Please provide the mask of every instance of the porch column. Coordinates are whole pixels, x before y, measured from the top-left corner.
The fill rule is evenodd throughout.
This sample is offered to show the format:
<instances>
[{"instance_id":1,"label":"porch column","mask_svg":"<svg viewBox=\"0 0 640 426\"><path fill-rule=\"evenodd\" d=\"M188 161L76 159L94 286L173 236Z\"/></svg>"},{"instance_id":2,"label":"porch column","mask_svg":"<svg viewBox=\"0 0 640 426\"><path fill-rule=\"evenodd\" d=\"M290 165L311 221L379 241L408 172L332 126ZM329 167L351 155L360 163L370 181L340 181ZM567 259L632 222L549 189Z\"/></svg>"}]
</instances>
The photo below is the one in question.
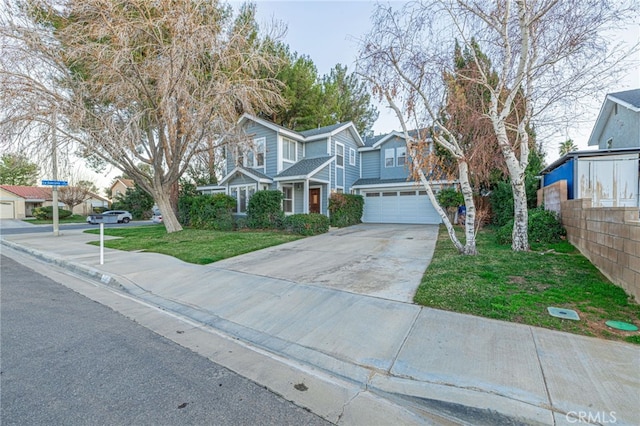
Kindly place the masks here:
<instances>
[{"instance_id":1,"label":"porch column","mask_svg":"<svg viewBox=\"0 0 640 426\"><path fill-rule=\"evenodd\" d=\"M309 214L309 182L306 178L304 181L303 188L303 213Z\"/></svg>"}]
</instances>

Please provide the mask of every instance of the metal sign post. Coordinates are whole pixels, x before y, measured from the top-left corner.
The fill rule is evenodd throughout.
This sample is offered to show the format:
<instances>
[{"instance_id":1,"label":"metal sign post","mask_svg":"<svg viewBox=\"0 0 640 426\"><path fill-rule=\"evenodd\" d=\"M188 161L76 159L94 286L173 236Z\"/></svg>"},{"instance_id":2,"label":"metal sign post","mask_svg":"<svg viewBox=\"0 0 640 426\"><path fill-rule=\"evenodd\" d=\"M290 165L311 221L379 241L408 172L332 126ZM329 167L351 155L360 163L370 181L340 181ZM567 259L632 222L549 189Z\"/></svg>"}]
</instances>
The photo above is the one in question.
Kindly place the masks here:
<instances>
[{"instance_id":1,"label":"metal sign post","mask_svg":"<svg viewBox=\"0 0 640 426\"><path fill-rule=\"evenodd\" d=\"M52 196L53 210L52 208L53 216L53 232L54 236L59 236L59 222L58 199L58 187L63 186L68 186L68 182L59 180L42 180L42 185L47 186L52 186Z\"/></svg>"}]
</instances>

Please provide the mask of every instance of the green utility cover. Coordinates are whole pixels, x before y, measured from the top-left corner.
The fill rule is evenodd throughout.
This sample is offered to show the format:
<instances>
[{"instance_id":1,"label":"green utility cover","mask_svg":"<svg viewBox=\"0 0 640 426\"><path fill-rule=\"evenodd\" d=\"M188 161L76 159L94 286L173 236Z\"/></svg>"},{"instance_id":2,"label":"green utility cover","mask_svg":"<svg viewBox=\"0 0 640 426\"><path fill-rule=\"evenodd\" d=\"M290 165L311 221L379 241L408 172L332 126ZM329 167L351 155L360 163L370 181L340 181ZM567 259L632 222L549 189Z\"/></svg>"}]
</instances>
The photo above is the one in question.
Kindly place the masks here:
<instances>
[{"instance_id":1,"label":"green utility cover","mask_svg":"<svg viewBox=\"0 0 640 426\"><path fill-rule=\"evenodd\" d=\"M611 321L606 321L606 325L612 328L625 331L637 331L638 327L632 324L620 321L616 321L610 320Z\"/></svg>"}]
</instances>

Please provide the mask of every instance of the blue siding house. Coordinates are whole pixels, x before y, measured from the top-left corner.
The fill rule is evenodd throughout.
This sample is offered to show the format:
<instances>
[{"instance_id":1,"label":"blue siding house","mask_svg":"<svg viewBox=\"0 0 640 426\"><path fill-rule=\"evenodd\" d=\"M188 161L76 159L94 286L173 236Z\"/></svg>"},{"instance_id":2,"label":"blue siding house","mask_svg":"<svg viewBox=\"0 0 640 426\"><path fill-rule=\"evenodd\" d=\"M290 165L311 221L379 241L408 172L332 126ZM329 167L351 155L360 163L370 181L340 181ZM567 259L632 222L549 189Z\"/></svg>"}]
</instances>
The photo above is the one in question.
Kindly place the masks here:
<instances>
[{"instance_id":1,"label":"blue siding house","mask_svg":"<svg viewBox=\"0 0 640 426\"><path fill-rule=\"evenodd\" d=\"M291 130L255 116L244 114L239 121L247 140L232 149L227 149L225 175L216 187L200 187L201 192L224 192L234 197L237 202L235 214L245 214L249 199L257 191L270 189L283 191L283 209L285 214L304 213L319 213L328 215L328 201L332 193L350 193L363 195L365 199L363 222L400 223L440 223L440 218L431 204L424 190L411 180L405 141L401 133L394 132L387 135L382 135L363 141L352 121L300 132Z\"/></svg>"}]
</instances>

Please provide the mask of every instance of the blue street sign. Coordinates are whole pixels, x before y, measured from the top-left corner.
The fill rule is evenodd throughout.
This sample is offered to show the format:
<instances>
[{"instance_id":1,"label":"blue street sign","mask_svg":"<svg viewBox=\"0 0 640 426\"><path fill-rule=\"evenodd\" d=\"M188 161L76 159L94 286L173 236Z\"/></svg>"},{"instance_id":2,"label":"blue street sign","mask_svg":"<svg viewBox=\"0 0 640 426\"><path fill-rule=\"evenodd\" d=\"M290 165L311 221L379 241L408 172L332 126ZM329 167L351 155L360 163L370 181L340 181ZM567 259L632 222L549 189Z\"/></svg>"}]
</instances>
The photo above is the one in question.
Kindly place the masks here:
<instances>
[{"instance_id":1,"label":"blue street sign","mask_svg":"<svg viewBox=\"0 0 640 426\"><path fill-rule=\"evenodd\" d=\"M42 185L45 186L68 186L68 182L67 181L55 180L42 180Z\"/></svg>"}]
</instances>

